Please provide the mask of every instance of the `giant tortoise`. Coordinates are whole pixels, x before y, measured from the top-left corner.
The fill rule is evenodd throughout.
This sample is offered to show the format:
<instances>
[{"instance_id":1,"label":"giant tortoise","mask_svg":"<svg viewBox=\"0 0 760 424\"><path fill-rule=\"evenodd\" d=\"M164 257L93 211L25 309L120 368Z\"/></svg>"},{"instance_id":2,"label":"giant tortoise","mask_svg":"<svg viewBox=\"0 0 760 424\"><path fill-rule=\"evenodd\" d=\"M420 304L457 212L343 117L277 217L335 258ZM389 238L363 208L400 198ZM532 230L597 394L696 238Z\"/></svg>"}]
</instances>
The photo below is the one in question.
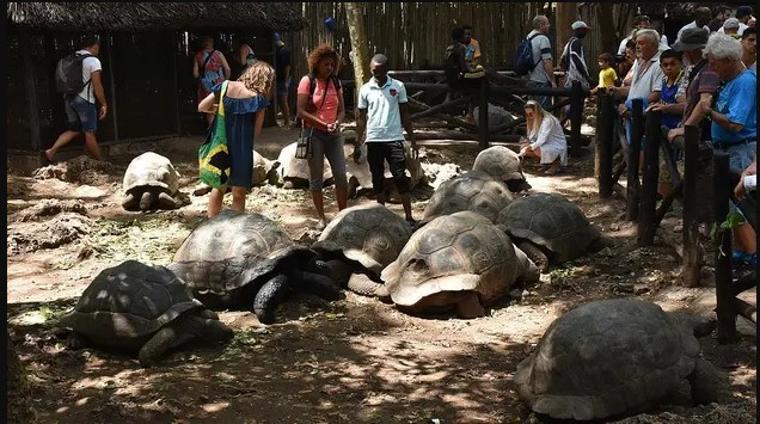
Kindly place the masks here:
<instances>
[{"instance_id":1,"label":"giant tortoise","mask_svg":"<svg viewBox=\"0 0 760 424\"><path fill-rule=\"evenodd\" d=\"M445 310L454 307L463 319L485 315L484 306L490 305L508 293L512 285L517 282L527 283L538 280L539 274L535 266L526 255L514 246L509 237L483 216L471 211L463 211L436 218L413 234L395 261L383 270L381 276L393 302L402 310L421 314Z\"/></svg>"},{"instance_id":2,"label":"giant tortoise","mask_svg":"<svg viewBox=\"0 0 760 424\"><path fill-rule=\"evenodd\" d=\"M536 193L529 196L516 199L499 212L496 223L510 235L515 243L530 257L543 273L550 263L560 263L580 257L587 251L598 251L610 242L603 237L599 230L591 225L580 208L558 193Z\"/></svg>"},{"instance_id":3,"label":"giant tortoise","mask_svg":"<svg viewBox=\"0 0 760 424\"><path fill-rule=\"evenodd\" d=\"M161 209L176 209L181 204L175 197L178 191L179 183L179 174L171 163L169 159L153 152L146 152L134 158L129 164L124 176L122 186L124 194L122 205L125 210L131 211Z\"/></svg>"},{"instance_id":4,"label":"giant tortoise","mask_svg":"<svg viewBox=\"0 0 760 424\"><path fill-rule=\"evenodd\" d=\"M287 189L300 188L304 188L308 187L310 176L308 161L304 159L299 159L295 157L298 143L294 142L286 146L281 150L277 160L278 164L276 174L277 182ZM331 168L326 158L324 159L323 178L325 186L332 184L334 181Z\"/></svg>"},{"instance_id":5,"label":"giant tortoise","mask_svg":"<svg viewBox=\"0 0 760 424\"><path fill-rule=\"evenodd\" d=\"M367 147L365 143L358 147L346 144L344 150L346 161L347 178L349 185L349 197L354 197L373 190L372 177L367 159ZM409 189L412 190L419 185L425 183L427 179L419 159L414 156L410 142L405 141L404 145L406 170L405 171L409 184ZM387 162L384 162L384 191L389 202L400 202L401 200L398 190L394 182ZM354 158L355 149L359 149L359 158L358 163Z\"/></svg>"},{"instance_id":6,"label":"giant tortoise","mask_svg":"<svg viewBox=\"0 0 760 424\"><path fill-rule=\"evenodd\" d=\"M315 262L316 253L307 247L295 244L273 221L257 213L242 213L227 210L202 223L187 237L174 256L174 262L168 266L191 287L197 298L210 308L240 308L253 310L260 322L267 324L274 322L274 310L291 288L296 288L313 293L330 300L336 299L341 295L330 277L319 273L320 269Z\"/></svg>"},{"instance_id":7,"label":"giant tortoise","mask_svg":"<svg viewBox=\"0 0 760 424\"><path fill-rule=\"evenodd\" d=\"M520 156L516 153L504 146L492 146L480 152L475 159L473 166L473 170L482 171L504 182L512 192L518 192L531 189L531 187L527 182L521 168Z\"/></svg>"},{"instance_id":8,"label":"giant tortoise","mask_svg":"<svg viewBox=\"0 0 760 424\"><path fill-rule=\"evenodd\" d=\"M381 205L373 203L350 207L339 212L321 234L318 240L311 247L318 251L331 269L334 279L339 283L360 294L384 296L385 292L380 275L382 269L396 259L412 233L409 224L400 216Z\"/></svg>"},{"instance_id":9,"label":"giant tortoise","mask_svg":"<svg viewBox=\"0 0 760 424\"><path fill-rule=\"evenodd\" d=\"M513 196L505 184L482 171L469 171L443 183L432 195L423 213L423 222L428 222L437 217L467 210L477 212L490 220L495 221L500 211L512 202Z\"/></svg>"},{"instance_id":10,"label":"giant tortoise","mask_svg":"<svg viewBox=\"0 0 760 424\"><path fill-rule=\"evenodd\" d=\"M89 344L107 350L137 352L142 366L150 366L169 350L194 340L210 343L226 341L233 337L232 330L219 321L215 313L204 308L203 304L194 298L190 290L174 273L162 266L149 266L133 260L129 260L111 268L101 271L83 293L73 311L62 318L62 324L74 330L68 341L69 348L79 348Z\"/></svg>"},{"instance_id":11,"label":"giant tortoise","mask_svg":"<svg viewBox=\"0 0 760 424\"><path fill-rule=\"evenodd\" d=\"M692 397L698 402L713 402L721 389L720 377L710 363L700 358L700 346L695 336L705 335L707 327L688 317L667 314L656 304L634 298L622 298L595 301L579 306L553 322L541 339L535 351L519 364L515 378L520 395L535 412L559 419L591 420L615 416L627 413L637 413L676 391L683 380L689 379Z\"/></svg>"}]
</instances>

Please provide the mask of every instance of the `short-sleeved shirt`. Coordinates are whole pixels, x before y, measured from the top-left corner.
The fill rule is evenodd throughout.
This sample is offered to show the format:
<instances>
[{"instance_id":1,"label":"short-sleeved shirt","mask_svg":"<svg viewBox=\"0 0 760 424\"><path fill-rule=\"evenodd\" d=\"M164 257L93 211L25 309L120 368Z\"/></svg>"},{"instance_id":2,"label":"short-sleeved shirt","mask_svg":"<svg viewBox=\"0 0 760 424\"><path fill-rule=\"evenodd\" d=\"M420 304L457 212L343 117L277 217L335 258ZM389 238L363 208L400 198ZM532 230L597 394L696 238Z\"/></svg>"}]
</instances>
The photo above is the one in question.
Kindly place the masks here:
<instances>
[{"instance_id":1,"label":"short-sleeved shirt","mask_svg":"<svg viewBox=\"0 0 760 424\"><path fill-rule=\"evenodd\" d=\"M719 113L726 115L731 122L743 125L742 129L737 132L732 132L714 122L711 126L712 139L714 143L729 145L738 143L747 140L757 140L757 122L756 118L757 98L752 90L756 90L756 74L749 70L745 70L735 78L726 82L719 91L714 110Z\"/></svg>"},{"instance_id":2,"label":"short-sleeved shirt","mask_svg":"<svg viewBox=\"0 0 760 424\"><path fill-rule=\"evenodd\" d=\"M465 53L465 60L471 62L474 60L478 60L481 56L481 51L479 46L479 42L475 39L471 37L470 43L465 45L466 48Z\"/></svg>"},{"instance_id":3,"label":"short-sleeved shirt","mask_svg":"<svg viewBox=\"0 0 760 424\"><path fill-rule=\"evenodd\" d=\"M533 63L537 64L532 71L528 74L529 80L539 82L551 82L551 76L547 75L543 65L544 60L552 59L552 52L550 40L546 35L536 30L532 30L527 37L529 38L536 34L540 34L531 40L532 51L533 55Z\"/></svg>"},{"instance_id":4,"label":"short-sleeved shirt","mask_svg":"<svg viewBox=\"0 0 760 424\"><path fill-rule=\"evenodd\" d=\"M283 46L277 48L276 55L276 78L278 82L283 82L285 77L285 67L291 65L290 53L287 47Z\"/></svg>"},{"instance_id":5,"label":"short-sleeved shirt","mask_svg":"<svg viewBox=\"0 0 760 424\"><path fill-rule=\"evenodd\" d=\"M326 123L331 123L337 121L339 102L339 96L343 96L342 88L338 90L335 83L331 79L327 82L315 79L316 86L311 100L315 108L313 113L321 120ZM297 94L304 94L309 95L310 91L310 80L308 74L300 80L297 90ZM309 122L305 121L305 126L309 127L313 127Z\"/></svg>"},{"instance_id":6,"label":"short-sleeved shirt","mask_svg":"<svg viewBox=\"0 0 760 424\"><path fill-rule=\"evenodd\" d=\"M617 74L614 68L610 67L605 69L600 70L599 75L599 82L598 87L604 87L606 88L613 87L617 78Z\"/></svg>"},{"instance_id":7,"label":"short-sleeved shirt","mask_svg":"<svg viewBox=\"0 0 760 424\"><path fill-rule=\"evenodd\" d=\"M671 86L669 85L667 76L664 76L660 87L657 91L660 91L660 102L667 104L677 104L677 95L681 81L684 77L684 73L682 71ZM668 113L662 115L662 124L670 129L673 129L677 127L681 119L681 115L667 114Z\"/></svg>"},{"instance_id":8,"label":"short-sleeved shirt","mask_svg":"<svg viewBox=\"0 0 760 424\"><path fill-rule=\"evenodd\" d=\"M717 91L720 81L718 75L709 68L708 61L704 59L695 65L689 67L685 73L686 78L682 82L681 88L686 84L685 91L679 90L678 96L683 92L686 97L686 105L682 121L683 123L689 117L694 108L698 103L702 93L709 93L714 95Z\"/></svg>"},{"instance_id":9,"label":"short-sleeved shirt","mask_svg":"<svg viewBox=\"0 0 760 424\"><path fill-rule=\"evenodd\" d=\"M93 89L93 85L91 81L92 73L99 71L102 71L102 66L100 61L97 57L93 56L85 58L82 62L82 81L86 84L82 91L77 95L80 97L90 103L95 104L96 100ZM83 49L76 52L77 55L93 55L88 51Z\"/></svg>"},{"instance_id":10,"label":"short-sleeved shirt","mask_svg":"<svg viewBox=\"0 0 760 424\"><path fill-rule=\"evenodd\" d=\"M362 86L359 93L358 108L367 111L366 142L383 142L404 140L399 105L408 102L406 90L403 83L388 76L386 82L381 88L373 77Z\"/></svg>"},{"instance_id":11,"label":"short-sleeved shirt","mask_svg":"<svg viewBox=\"0 0 760 424\"><path fill-rule=\"evenodd\" d=\"M659 90L663 76L659 61L660 54L659 50L649 61L648 67L644 70L644 61L640 58L635 60L632 70L633 79L632 80L627 100L631 100L637 98L641 98L646 99L653 92Z\"/></svg>"}]
</instances>

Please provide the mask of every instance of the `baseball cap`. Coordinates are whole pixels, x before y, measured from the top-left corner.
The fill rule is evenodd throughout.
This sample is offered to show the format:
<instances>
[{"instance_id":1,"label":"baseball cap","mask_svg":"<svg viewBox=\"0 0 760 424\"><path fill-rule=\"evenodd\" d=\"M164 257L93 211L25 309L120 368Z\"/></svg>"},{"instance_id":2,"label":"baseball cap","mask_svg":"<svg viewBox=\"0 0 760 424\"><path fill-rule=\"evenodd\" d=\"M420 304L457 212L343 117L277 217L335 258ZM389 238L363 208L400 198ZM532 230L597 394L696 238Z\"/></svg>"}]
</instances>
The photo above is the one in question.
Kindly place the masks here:
<instances>
[{"instance_id":1,"label":"baseball cap","mask_svg":"<svg viewBox=\"0 0 760 424\"><path fill-rule=\"evenodd\" d=\"M732 28L739 28L739 22L737 18L729 18L724 22L723 27L727 29Z\"/></svg>"},{"instance_id":2,"label":"baseball cap","mask_svg":"<svg viewBox=\"0 0 760 424\"><path fill-rule=\"evenodd\" d=\"M592 28L583 21L576 21L571 24L571 29L575 30L584 29L589 30Z\"/></svg>"}]
</instances>

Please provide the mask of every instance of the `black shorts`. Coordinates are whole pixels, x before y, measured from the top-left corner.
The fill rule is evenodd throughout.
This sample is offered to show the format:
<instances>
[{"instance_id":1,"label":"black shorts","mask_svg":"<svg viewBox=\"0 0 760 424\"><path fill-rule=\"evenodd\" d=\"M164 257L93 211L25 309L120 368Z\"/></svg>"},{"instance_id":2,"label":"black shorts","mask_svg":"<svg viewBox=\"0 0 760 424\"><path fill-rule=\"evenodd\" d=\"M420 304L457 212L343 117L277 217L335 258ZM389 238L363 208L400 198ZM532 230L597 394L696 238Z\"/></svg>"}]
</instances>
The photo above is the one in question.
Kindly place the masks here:
<instances>
[{"instance_id":1,"label":"black shorts","mask_svg":"<svg viewBox=\"0 0 760 424\"><path fill-rule=\"evenodd\" d=\"M395 184L400 193L409 193L409 181L405 174L406 167L404 145L404 141L390 141L388 142L367 142L367 159L372 176L373 190L375 194L384 192L384 162L387 161Z\"/></svg>"}]
</instances>

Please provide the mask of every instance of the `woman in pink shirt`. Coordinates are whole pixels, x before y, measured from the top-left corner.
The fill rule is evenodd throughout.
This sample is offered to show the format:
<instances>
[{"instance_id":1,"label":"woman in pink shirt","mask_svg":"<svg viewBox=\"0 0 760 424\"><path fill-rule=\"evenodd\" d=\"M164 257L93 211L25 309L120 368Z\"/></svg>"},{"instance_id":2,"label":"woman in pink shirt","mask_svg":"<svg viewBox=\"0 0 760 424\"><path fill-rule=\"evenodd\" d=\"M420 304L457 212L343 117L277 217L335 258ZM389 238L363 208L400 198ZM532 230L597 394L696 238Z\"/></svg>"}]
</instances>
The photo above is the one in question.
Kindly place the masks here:
<instances>
[{"instance_id":1,"label":"woman in pink shirt","mask_svg":"<svg viewBox=\"0 0 760 424\"><path fill-rule=\"evenodd\" d=\"M305 134L312 133L311 142L312 156L309 160L310 178L309 186L319 221L318 228L323 230L326 225L322 193L324 158L328 159L335 183L336 198L339 211L347 206L347 186L345 158L343 148L344 142L339 130L339 126L345 115L342 89L337 75L340 59L336 51L329 46L323 44L312 51L308 59L309 74L302 78L297 88L297 112L303 123Z\"/></svg>"}]
</instances>

